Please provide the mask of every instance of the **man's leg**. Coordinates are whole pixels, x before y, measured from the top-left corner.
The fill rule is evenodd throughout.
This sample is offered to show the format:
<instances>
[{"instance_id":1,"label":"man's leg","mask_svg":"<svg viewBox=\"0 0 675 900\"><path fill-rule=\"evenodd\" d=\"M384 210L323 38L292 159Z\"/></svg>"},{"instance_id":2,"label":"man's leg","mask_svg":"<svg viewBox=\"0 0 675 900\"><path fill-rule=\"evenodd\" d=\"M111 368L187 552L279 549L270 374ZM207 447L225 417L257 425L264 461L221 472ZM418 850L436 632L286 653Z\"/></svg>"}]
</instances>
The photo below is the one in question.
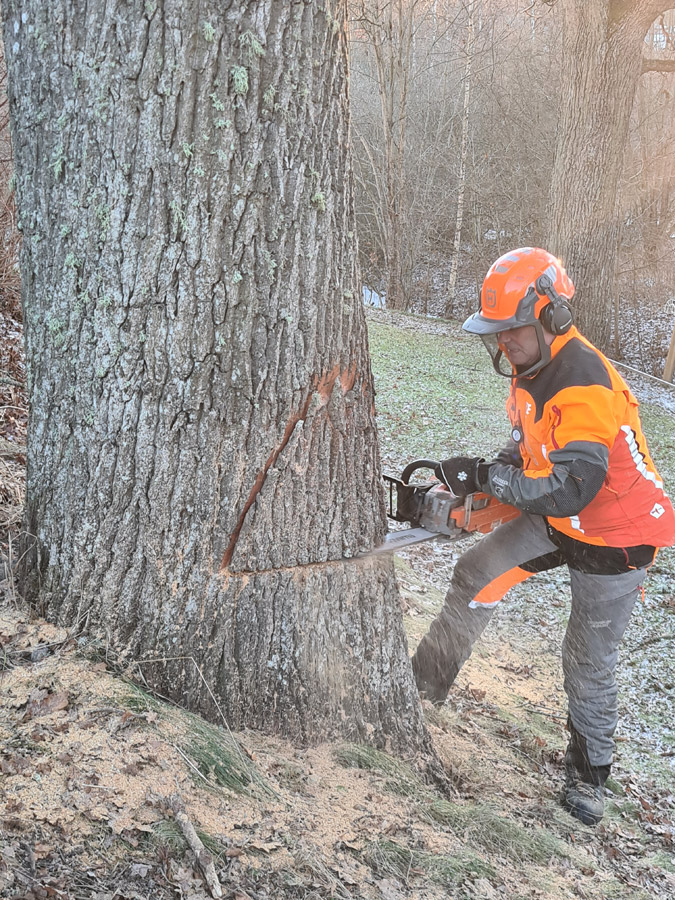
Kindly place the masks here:
<instances>
[{"instance_id":1,"label":"man's leg","mask_svg":"<svg viewBox=\"0 0 675 900\"><path fill-rule=\"evenodd\" d=\"M598 824L604 812L604 784L609 774L614 748L613 736L618 719L617 688L614 676L620 643L645 576L645 568L616 575L591 575L570 569L572 605L562 650L564 685L568 697L570 738L565 760L567 773L566 804L572 814L587 824Z\"/></svg>"},{"instance_id":2,"label":"man's leg","mask_svg":"<svg viewBox=\"0 0 675 900\"><path fill-rule=\"evenodd\" d=\"M510 588L536 573L563 564L562 554L549 539L543 518L522 513L520 517L500 526L469 549L457 562L443 608L420 643L412 660L418 690L435 703L442 703L460 668L470 655L474 643L489 621L496 605Z\"/></svg>"}]
</instances>

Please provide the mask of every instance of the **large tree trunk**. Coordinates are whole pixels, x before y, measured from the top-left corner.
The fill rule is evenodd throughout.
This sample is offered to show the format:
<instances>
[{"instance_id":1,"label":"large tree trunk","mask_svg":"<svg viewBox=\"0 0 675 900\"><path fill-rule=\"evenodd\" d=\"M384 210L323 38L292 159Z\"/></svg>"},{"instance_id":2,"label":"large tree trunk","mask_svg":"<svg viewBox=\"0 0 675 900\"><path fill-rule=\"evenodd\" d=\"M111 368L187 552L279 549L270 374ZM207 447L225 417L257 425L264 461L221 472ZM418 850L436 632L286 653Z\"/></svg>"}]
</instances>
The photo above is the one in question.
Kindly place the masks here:
<instances>
[{"instance_id":1,"label":"large tree trunk","mask_svg":"<svg viewBox=\"0 0 675 900\"><path fill-rule=\"evenodd\" d=\"M23 585L47 616L102 640L113 650L139 660L150 685L208 715L216 715L209 686L232 726L264 728L306 743L339 735L416 747L427 739L409 664L391 562L343 560L383 539L385 528L367 341L356 267L351 175L348 154L344 4L168 0L164 2L3 0L20 216L24 234L22 265L30 402L26 531L31 537Z\"/></svg>"},{"instance_id":2,"label":"large tree trunk","mask_svg":"<svg viewBox=\"0 0 675 900\"><path fill-rule=\"evenodd\" d=\"M551 215L548 248L562 258L579 289L575 303L578 323L584 332L603 348L610 347L611 308L619 232L617 196L633 101L642 66L642 50L646 31L660 9L670 5L654 0L563 0L562 98L551 190ZM531 140L547 139L545 135L530 135Z\"/></svg>"}]
</instances>

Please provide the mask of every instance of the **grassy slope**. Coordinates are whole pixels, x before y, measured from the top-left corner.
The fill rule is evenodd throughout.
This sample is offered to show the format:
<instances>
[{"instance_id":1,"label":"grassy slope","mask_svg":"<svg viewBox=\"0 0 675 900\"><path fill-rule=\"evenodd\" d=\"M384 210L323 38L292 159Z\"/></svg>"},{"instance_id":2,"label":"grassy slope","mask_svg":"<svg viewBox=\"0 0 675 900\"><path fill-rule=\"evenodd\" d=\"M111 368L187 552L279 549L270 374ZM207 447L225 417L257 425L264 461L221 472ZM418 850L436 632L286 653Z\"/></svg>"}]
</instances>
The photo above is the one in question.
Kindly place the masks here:
<instances>
[{"instance_id":1,"label":"grassy slope","mask_svg":"<svg viewBox=\"0 0 675 900\"><path fill-rule=\"evenodd\" d=\"M457 454L490 453L504 444L510 431L504 410L509 382L490 376L489 360L481 343L457 330L450 339L447 335L427 334L413 330L416 322L413 317L406 317L413 328L405 329L371 320L369 328L371 357L376 379L377 407L382 457L385 461L394 463L419 457L445 458Z\"/></svg>"},{"instance_id":2,"label":"grassy slope","mask_svg":"<svg viewBox=\"0 0 675 900\"><path fill-rule=\"evenodd\" d=\"M369 335L372 364L376 380L378 421L383 458L403 459L428 455L481 454L488 455L504 444L510 430L504 409L510 381L496 376L480 340L462 332L460 328L446 322L429 326L428 321L419 317L387 314L370 313ZM675 494L675 433L673 415L655 403L641 403L641 413L651 451L671 491ZM436 327L440 333L424 333L420 328Z\"/></svg>"}]
</instances>

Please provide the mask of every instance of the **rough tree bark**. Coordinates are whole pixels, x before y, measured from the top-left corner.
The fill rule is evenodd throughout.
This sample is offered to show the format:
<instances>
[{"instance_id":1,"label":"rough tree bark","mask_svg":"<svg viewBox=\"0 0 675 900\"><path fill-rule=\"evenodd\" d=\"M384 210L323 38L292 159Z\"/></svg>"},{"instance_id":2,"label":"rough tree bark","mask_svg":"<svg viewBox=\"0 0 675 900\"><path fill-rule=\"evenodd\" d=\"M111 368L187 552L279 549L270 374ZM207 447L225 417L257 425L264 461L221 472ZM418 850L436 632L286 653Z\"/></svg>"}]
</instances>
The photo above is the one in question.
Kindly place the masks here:
<instances>
[{"instance_id":1,"label":"rough tree bark","mask_svg":"<svg viewBox=\"0 0 675 900\"><path fill-rule=\"evenodd\" d=\"M420 747L427 738L408 660L392 563L343 561L383 539L385 528L367 341L356 266L351 172L348 154L347 69L343 3L193 0L3 1L19 210L24 235L22 265L30 412L24 587L47 616L94 636L129 658L159 660L141 666L151 686L212 717L215 707L191 660L196 660L232 727L252 726L308 743L339 735L402 747Z\"/></svg>"},{"instance_id":2,"label":"rough tree bark","mask_svg":"<svg viewBox=\"0 0 675 900\"><path fill-rule=\"evenodd\" d=\"M578 288L575 306L578 321L583 331L601 347L610 348L611 308L619 232L617 213L617 194L633 101L642 66L643 45L647 30L658 14L674 5L672 0L562 0L563 19L562 80L561 107L551 188L551 213L548 247L563 259Z\"/></svg>"}]
</instances>

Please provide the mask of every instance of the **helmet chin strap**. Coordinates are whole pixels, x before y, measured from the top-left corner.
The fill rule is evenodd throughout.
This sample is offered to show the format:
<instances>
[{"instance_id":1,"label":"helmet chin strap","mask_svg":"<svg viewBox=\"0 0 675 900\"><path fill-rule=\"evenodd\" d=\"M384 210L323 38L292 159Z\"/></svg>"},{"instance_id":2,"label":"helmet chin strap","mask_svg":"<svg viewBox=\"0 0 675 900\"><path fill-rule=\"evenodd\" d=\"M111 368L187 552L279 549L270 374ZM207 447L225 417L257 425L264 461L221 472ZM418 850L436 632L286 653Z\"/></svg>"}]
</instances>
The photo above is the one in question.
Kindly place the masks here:
<instances>
[{"instance_id":1,"label":"helmet chin strap","mask_svg":"<svg viewBox=\"0 0 675 900\"><path fill-rule=\"evenodd\" d=\"M523 378L532 376L551 361L551 350L550 345L546 342L543 328L538 320L533 323L537 337L539 352L539 356L538 360L523 371L512 371L515 367L509 362L511 368L511 372L502 371L500 367L500 363L503 358L509 359L499 347L495 354L485 339L486 336L481 336L486 347L492 359L494 369L499 375L513 380L517 378Z\"/></svg>"}]
</instances>

